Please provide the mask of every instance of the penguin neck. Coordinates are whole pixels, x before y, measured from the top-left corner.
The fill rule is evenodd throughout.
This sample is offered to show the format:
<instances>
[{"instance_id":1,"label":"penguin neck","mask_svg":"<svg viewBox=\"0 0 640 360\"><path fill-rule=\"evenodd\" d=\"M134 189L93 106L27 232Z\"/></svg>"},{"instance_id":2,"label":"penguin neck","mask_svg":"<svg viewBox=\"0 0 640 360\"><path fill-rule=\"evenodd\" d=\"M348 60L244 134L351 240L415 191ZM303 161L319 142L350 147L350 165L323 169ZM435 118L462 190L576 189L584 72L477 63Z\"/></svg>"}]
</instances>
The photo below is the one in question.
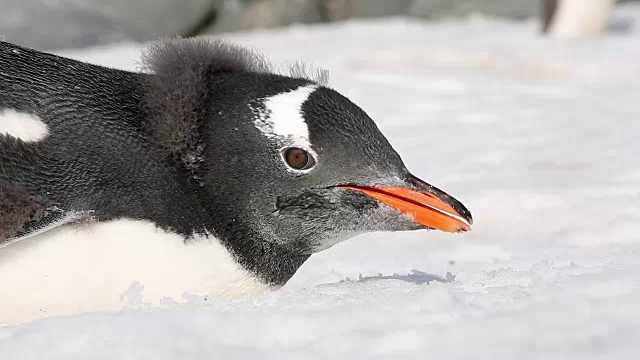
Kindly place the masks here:
<instances>
[{"instance_id":1,"label":"penguin neck","mask_svg":"<svg viewBox=\"0 0 640 360\"><path fill-rule=\"evenodd\" d=\"M231 230L232 235L228 233L221 236L222 242L231 252L234 256L237 262L243 267L266 283L273 286L281 286L285 284L309 258L310 254L301 253L293 249L258 238L259 234L248 231L243 235L239 234L237 230Z\"/></svg>"},{"instance_id":2,"label":"penguin neck","mask_svg":"<svg viewBox=\"0 0 640 360\"><path fill-rule=\"evenodd\" d=\"M211 198L207 203L212 210L209 218L212 219L208 227L229 251L235 259L241 266L264 282L272 286L283 286L312 255L304 250L291 246L287 246L266 238L265 234L256 228L256 221L252 221L251 214L246 213L232 204L226 203L220 198Z\"/></svg>"},{"instance_id":3,"label":"penguin neck","mask_svg":"<svg viewBox=\"0 0 640 360\"><path fill-rule=\"evenodd\" d=\"M192 186L189 191L184 193L184 198L195 198L199 200L187 202L181 199L180 209L167 204L166 208L170 213L181 215L171 217L159 215L148 217L154 224L167 231L176 232L183 236L187 244L200 238L207 237L211 234L223 245L237 263L245 270L269 286L277 287L285 284L309 258L311 254L303 250L290 246L286 246L266 238L264 234L253 227L254 222L249 219L246 214L236 212L234 204L226 203L215 195L207 194L200 186ZM137 213L125 212L116 216L110 213L109 218L146 218Z\"/></svg>"}]
</instances>

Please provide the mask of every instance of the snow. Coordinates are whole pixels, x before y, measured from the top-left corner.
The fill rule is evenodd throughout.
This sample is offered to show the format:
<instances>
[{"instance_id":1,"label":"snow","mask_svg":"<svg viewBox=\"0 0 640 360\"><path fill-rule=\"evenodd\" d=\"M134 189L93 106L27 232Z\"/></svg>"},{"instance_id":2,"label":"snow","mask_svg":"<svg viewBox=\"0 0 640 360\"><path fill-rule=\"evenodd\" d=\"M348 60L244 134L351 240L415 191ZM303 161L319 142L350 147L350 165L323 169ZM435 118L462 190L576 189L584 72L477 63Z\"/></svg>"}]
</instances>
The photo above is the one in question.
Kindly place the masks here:
<instances>
[{"instance_id":1,"label":"snow","mask_svg":"<svg viewBox=\"0 0 640 360\"><path fill-rule=\"evenodd\" d=\"M350 22L328 26L303 27L230 35L229 39L256 47L277 62L302 59L331 70L330 84L363 107L373 117L415 174L453 194L474 214L474 230L458 236L435 232L382 233L363 235L313 256L283 289L252 300L233 302L191 300L187 305L168 304L165 309L149 309L142 305L120 313L51 318L20 326L0 327L0 359L203 359L229 357L240 359L315 359L338 358L423 359L635 359L640 348L640 168L636 155L640 152L640 105L640 30L612 33L596 39L566 41L538 37L536 23L474 18L462 21L427 23L404 19ZM74 57L116 67L136 69L141 45L121 45L65 53ZM626 6L616 14L638 26L640 7Z\"/></svg>"}]
</instances>

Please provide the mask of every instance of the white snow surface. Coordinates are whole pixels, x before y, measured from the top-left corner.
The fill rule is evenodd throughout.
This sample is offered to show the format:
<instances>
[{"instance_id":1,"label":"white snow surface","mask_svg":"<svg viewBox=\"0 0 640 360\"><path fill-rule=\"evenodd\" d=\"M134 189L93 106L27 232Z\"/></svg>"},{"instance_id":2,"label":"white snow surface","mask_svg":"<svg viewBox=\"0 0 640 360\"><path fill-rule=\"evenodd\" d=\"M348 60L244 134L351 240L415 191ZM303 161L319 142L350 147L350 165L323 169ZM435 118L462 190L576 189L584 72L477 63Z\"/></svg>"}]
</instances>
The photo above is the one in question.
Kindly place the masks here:
<instances>
[{"instance_id":1,"label":"white snow surface","mask_svg":"<svg viewBox=\"0 0 640 360\"><path fill-rule=\"evenodd\" d=\"M472 232L454 235L436 232L381 233L362 235L312 257L283 289L253 300L229 302L197 300L153 310L137 303L125 312L44 319L20 326L0 327L0 359L344 359L636 359L640 350L640 108L640 7L626 7L616 13L637 26L629 32L611 33L596 39L565 41L540 37L536 23L479 18L427 24L405 19L366 21L228 35L228 39L255 47L277 62L302 59L331 70L330 84L364 108L376 122L416 175L444 189L468 206L475 218ZM65 54L118 68L136 69L141 45L126 44Z\"/></svg>"}]
</instances>

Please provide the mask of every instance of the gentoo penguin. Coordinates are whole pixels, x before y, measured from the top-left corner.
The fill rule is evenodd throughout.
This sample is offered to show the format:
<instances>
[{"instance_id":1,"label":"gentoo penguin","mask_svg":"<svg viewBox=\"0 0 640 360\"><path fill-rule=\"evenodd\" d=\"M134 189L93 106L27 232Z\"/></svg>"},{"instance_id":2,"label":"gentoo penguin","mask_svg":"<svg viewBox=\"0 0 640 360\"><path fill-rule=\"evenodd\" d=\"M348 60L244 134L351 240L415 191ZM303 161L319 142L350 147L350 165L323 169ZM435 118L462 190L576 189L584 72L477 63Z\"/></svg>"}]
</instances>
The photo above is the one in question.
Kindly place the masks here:
<instances>
[{"instance_id":1,"label":"gentoo penguin","mask_svg":"<svg viewBox=\"0 0 640 360\"><path fill-rule=\"evenodd\" d=\"M193 296L226 299L255 295L282 286L311 255L363 232L432 229L454 232L470 230L472 215L462 204L444 192L412 175L379 129L362 109L318 79L299 71L288 75L277 74L264 57L250 50L221 41L178 39L155 43L143 54L144 71L137 73L96 66L0 42L0 274L0 323L27 321L45 316L75 314L87 311L112 311L135 305L160 305L167 301L181 302Z\"/></svg>"},{"instance_id":2,"label":"gentoo penguin","mask_svg":"<svg viewBox=\"0 0 640 360\"><path fill-rule=\"evenodd\" d=\"M615 0L542 0L542 31L555 37L568 38L592 37L598 35L605 31L607 26L609 17L615 4Z\"/></svg>"}]
</instances>

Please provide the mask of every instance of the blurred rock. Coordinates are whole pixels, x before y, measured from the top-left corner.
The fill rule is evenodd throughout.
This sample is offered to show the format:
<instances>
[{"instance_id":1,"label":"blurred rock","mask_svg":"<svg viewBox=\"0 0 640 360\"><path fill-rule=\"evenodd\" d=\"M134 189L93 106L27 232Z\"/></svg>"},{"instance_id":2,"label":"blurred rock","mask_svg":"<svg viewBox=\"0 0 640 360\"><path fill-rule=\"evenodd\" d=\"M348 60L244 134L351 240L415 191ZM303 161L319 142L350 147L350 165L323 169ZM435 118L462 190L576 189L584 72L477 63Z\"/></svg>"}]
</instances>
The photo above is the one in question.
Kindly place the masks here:
<instances>
[{"instance_id":1,"label":"blurred rock","mask_svg":"<svg viewBox=\"0 0 640 360\"><path fill-rule=\"evenodd\" d=\"M525 18L538 16L540 3L538 0L219 0L217 4L218 20L205 32L227 32L247 29L266 28L289 25L296 23L309 23L337 21L353 18L365 18L391 16L413 16L430 19L434 19L454 16L465 16L475 13L482 13L490 15L515 18Z\"/></svg>"},{"instance_id":2,"label":"blurred rock","mask_svg":"<svg viewBox=\"0 0 640 360\"><path fill-rule=\"evenodd\" d=\"M43 50L71 48L80 48L124 41L142 41L179 34L185 36L197 32L204 21L210 18L214 9L215 0L2 0L0 16L0 38L21 45Z\"/></svg>"},{"instance_id":3,"label":"blurred rock","mask_svg":"<svg viewBox=\"0 0 640 360\"><path fill-rule=\"evenodd\" d=\"M358 18L377 17L390 16L407 15L415 0L397 0L393 1L383 0L319 0L320 5L324 12L327 20L331 21L342 20L350 18Z\"/></svg>"},{"instance_id":4,"label":"blurred rock","mask_svg":"<svg viewBox=\"0 0 640 360\"><path fill-rule=\"evenodd\" d=\"M375 0L319 0L327 12L328 20L338 20L355 17L361 18L387 16L413 16L432 19L456 16L465 16L475 13L483 13L489 15L517 18L526 18L538 15L540 5L538 0L399 0L395 1Z\"/></svg>"},{"instance_id":5,"label":"blurred rock","mask_svg":"<svg viewBox=\"0 0 640 360\"><path fill-rule=\"evenodd\" d=\"M217 18L214 24L204 32L211 33L228 32L246 29L267 28L282 26L298 23L316 23L324 20L317 0L220 0L216 9L217 13Z\"/></svg>"},{"instance_id":6,"label":"blurred rock","mask_svg":"<svg viewBox=\"0 0 640 360\"><path fill-rule=\"evenodd\" d=\"M463 16L478 13L495 16L522 19L538 16L541 4L539 0L415 0L409 12L411 15L424 18L437 18Z\"/></svg>"},{"instance_id":7,"label":"blurred rock","mask_svg":"<svg viewBox=\"0 0 640 360\"><path fill-rule=\"evenodd\" d=\"M132 28L127 28L116 20L94 10L80 8L72 4L52 1L32 0L3 0L2 11L0 15L0 39L24 46L42 50L69 48L77 48L114 42L139 39L143 36Z\"/></svg>"},{"instance_id":8,"label":"blurred rock","mask_svg":"<svg viewBox=\"0 0 640 360\"><path fill-rule=\"evenodd\" d=\"M202 22L208 20L215 9L215 0L65 0L89 5L93 8L110 15L122 22L132 26L144 33L154 37L178 35L189 35L195 32Z\"/></svg>"}]
</instances>

